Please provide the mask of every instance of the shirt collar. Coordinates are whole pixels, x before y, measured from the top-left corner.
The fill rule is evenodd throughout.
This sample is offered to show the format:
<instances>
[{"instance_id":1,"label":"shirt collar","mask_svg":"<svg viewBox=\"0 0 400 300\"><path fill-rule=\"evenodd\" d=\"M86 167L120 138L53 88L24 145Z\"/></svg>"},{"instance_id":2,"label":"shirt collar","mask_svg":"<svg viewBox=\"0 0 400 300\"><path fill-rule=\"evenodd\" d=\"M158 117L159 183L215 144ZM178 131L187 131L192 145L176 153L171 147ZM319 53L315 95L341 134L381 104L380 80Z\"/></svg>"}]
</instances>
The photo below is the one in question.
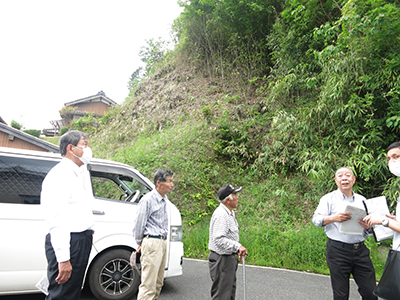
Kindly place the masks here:
<instances>
[{"instance_id":1,"label":"shirt collar","mask_svg":"<svg viewBox=\"0 0 400 300\"><path fill-rule=\"evenodd\" d=\"M350 200L352 203L355 199L355 194L353 190L353 195L350 197L349 198L344 194L339 190L341 189L338 189L339 192L342 196L342 200Z\"/></svg>"},{"instance_id":2,"label":"shirt collar","mask_svg":"<svg viewBox=\"0 0 400 300\"><path fill-rule=\"evenodd\" d=\"M220 205L221 206L223 207L228 214L233 216L234 214L233 209L232 211L230 210L229 209L226 205L221 202Z\"/></svg>"},{"instance_id":3,"label":"shirt collar","mask_svg":"<svg viewBox=\"0 0 400 300\"><path fill-rule=\"evenodd\" d=\"M61 163L68 165L69 165L70 169L71 167L72 169L77 176L82 173L82 169L77 165L70 159L66 157L63 157L61 161Z\"/></svg>"},{"instance_id":4,"label":"shirt collar","mask_svg":"<svg viewBox=\"0 0 400 300\"><path fill-rule=\"evenodd\" d=\"M168 199L166 194L164 199L157 190L155 187L154 190L153 190L158 201L162 201L162 200L166 201Z\"/></svg>"}]
</instances>

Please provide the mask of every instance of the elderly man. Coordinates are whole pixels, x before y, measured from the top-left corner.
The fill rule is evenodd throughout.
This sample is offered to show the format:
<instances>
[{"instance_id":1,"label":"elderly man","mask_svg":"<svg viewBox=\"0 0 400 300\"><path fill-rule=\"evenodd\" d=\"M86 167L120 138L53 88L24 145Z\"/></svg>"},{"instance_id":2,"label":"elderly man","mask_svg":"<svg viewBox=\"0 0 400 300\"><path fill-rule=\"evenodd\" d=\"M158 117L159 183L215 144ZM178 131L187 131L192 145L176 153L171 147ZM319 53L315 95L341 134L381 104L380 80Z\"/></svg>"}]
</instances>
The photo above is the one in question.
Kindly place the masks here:
<instances>
[{"instance_id":1,"label":"elderly man","mask_svg":"<svg viewBox=\"0 0 400 300\"><path fill-rule=\"evenodd\" d=\"M94 221L92 213L91 202L93 195L91 188L87 181L88 177L87 165L93 155L88 145L88 137L84 132L74 130L66 133L60 138L60 151L63 158L56 166L52 168L45 178L42 184L41 203L45 210L48 227L48 232L45 243L45 248L48 264L47 275L49 282L47 299L79 300L84 276L87 265L92 244L92 238Z\"/></svg>"},{"instance_id":2,"label":"elderly man","mask_svg":"<svg viewBox=\"0 0 400 300\"><path fill-rule=\"evenodd\" d=\"M217 194L220 202L220 204L214 212L212 216L210 224L209 243L209 269L212 282L211 293L211 299L226 300L234 300L236 291L236 272L238 265L238 255L241 261L242 257L247 255L247 249L239 243L239 227L233 209L237 208L238 204L238 197L237 193L241 191L243 187L233 187L229 183L220 188Z\"/></svg>"},{"instance_id":3,"label":"elderly man","mask_svg":"<svg viewBox=\"0 0 400 300\"><path fill-rule=\"evenodd\" d=\"M376 300L377 298L373 293L376 283L375 271L369 255L369 250L364 244L364 240L368 235L369 225L362 220L358 220L359 224L364 228L363 234L348 234L340 232L340 223L351 219L351 214L344 211L349 203L364 209L363 203L364 197L353 192L352 188L356 180L355 176L351 169L343 167L337 170L335 176L335 181L338 189L323 196L313 216L313 222L316 226L325 227L325 232L328 237L327 243L326 256L327 261L330 272L333 295L335 300L344 300L349 298L349 282L350 274L352 274L358 286L358 290L364 300Z\"/></svg>"},{"instance_id":4,"label":"elderly man","mask_svg":"<svg viewBox=\"0 0 400 300\"><path fill-rule=\"evenodd\" d=\"M154 176L154 181L156 188L144 196L139 203L139 207L137 221L134 230L134 236L138 245L137 253L141 253L141 284L139 288L137 300L152 300L158 298L163 284L167 255L167 244L166 240L168 232L168 226L167 203L168 198L166 194L172 191L174 186L173 181L173 171L162 169L158 169Z\"/></svg>"}]
</instances>

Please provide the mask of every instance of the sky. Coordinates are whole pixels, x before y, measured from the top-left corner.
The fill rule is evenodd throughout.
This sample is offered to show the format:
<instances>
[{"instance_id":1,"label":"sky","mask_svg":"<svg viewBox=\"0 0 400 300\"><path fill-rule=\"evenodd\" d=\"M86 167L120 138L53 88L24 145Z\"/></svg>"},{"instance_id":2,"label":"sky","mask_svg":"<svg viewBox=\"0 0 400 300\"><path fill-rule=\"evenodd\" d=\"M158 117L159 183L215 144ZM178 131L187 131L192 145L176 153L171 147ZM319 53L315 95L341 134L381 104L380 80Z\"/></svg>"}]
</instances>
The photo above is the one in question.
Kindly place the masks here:
<instances>
[{"instance_id":1,"label":"sky","mask_svg":"<svg viewBox=\"0 0 400 300\"><path fill-rule=\"evenodd\" d=\"M13 119L23 125L23 129L43 129L52 127L49 121L61 119L58 111L68 102L94 95L101 91L120 105L129 94L128 83L133 72L142 65L139 55L140 48L146 45L146 40L155 39L171 40L171 25L184 9L177 4L177 0L0 0L0 116L9 126Z\"/></svg>"}]
</instances>

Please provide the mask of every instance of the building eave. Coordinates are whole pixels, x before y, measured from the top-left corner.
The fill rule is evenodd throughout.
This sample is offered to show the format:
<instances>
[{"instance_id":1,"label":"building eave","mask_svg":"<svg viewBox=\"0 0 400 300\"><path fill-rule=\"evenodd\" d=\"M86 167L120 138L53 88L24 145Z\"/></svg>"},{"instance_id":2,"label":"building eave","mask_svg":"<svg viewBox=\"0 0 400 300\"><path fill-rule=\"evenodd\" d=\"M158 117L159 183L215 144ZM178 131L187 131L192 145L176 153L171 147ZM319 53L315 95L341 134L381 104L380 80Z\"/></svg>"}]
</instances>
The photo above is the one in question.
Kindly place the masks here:
<instances>
[{"instance_id":1,"label":"building eave","mask_svg":"<svg viewBox=\"0 0 400 300\"><path fill-rule=\"evenodd\" d=\"M0 123L0 131L1 131L7 134L12 135L20 139L25 141L42 148L50 152L57 153L59 153L59 147L53 144L35 137L29 134L23 132L7 125Z\"/></svg>"},{"instance_id":2,"label":"building eave","mask_svg":"<svg viewBox=\"0 0 400 300\"><path fill-rule=\"evenodd\" d=\"M76 105L80 103L91 102L101 102L111 106L117 105L117 103L108 97L103 93L98 93L98 94L91 96L83 98L76 100L70 102L64 103L64 106L72 106Z\"/></svg>"}]
</instances>

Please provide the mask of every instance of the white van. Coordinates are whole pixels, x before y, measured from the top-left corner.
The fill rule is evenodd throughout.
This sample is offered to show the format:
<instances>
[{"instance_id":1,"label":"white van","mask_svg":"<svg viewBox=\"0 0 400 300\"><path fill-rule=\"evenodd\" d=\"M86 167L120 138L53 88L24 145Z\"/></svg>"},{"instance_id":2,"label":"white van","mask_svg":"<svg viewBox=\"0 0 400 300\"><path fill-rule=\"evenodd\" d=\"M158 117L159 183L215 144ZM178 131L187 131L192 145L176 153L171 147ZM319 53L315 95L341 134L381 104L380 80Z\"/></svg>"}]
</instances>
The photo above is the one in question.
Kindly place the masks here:
<instances>
[{"instance_id":1,"label":"white van","mask_svg":"<svg viewBox=\"0 0 400 300\"><path fill-rule=\"evenodd\" d=\"M44 247L46 231L46 226L40 200L41 184L48 171L62 159L60 154L0 147L0 290L0 295L7 295L39 292L34 286L46 273L47 264ZM130 266L129 259L132 252L137 246L132 234L138 204L142 196L154 188L153 183L133 167L117 162L97 159L93 159L88 167L90 172L94 195L93 213L95 221L93 244L85 279L95 297L100 300L132 299L138 288L140 277L135 269ZM165 269L165 278L182 275L183 248L180 213L174 204L167 202L170 231L168 237L168 257Z\"/></svg>"}]
</instances>

